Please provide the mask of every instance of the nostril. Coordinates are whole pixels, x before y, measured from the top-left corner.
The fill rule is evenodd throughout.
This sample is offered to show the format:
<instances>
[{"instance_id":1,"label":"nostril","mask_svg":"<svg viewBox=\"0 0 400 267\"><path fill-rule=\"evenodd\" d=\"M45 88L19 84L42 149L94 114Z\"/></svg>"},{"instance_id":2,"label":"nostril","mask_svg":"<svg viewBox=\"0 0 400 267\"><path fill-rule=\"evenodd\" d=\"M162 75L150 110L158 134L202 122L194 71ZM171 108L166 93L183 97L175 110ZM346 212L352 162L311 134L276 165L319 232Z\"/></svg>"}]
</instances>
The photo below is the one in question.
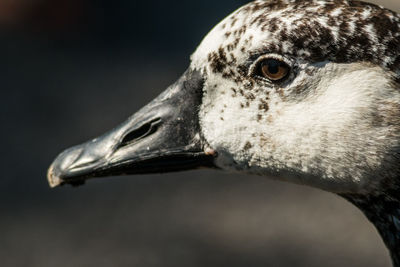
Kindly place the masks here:
<instances>
[{"instance_id":1,"label":"nostril","mask_svg":"<svg viewBox=\"0 0 400 267\"><path fill-rule=\"evenodd\" d=\"M156 132L161 121L162 120L158 118L146 123L140 127L128 133L122 140L118 146L117 149L130 145L135 142Z\"/></svg>"}]
</instances>

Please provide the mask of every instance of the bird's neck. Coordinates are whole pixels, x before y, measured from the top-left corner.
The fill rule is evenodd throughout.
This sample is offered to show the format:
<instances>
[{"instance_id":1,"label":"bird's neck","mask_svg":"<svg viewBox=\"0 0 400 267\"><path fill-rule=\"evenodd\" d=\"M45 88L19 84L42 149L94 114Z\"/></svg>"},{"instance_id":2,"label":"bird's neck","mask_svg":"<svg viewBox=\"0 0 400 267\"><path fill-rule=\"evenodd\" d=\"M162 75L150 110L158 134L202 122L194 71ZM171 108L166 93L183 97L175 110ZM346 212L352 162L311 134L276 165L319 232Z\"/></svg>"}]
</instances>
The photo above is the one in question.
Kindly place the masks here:
<instances>
[{"instance_id":1,"label":"bird's neck","mask_svg":"<svg viewBox=\"0 0 400 267\"><path fill-rule=\"evenodd\" d=\"M354 195L341 195L362 210L367 217L375 226L379 232L390 252L394 267L400 267L400 190L396 189L381 194L376 196Z\"/></svg>"}]
</instances>

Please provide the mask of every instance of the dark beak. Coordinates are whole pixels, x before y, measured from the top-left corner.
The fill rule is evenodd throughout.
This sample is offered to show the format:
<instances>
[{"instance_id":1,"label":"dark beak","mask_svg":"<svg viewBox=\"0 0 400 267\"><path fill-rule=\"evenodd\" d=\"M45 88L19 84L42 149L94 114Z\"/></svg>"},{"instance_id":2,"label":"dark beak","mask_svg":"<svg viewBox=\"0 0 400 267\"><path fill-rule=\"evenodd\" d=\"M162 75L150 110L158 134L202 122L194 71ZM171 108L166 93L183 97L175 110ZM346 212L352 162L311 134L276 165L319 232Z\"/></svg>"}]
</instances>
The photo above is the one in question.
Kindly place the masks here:
<instances>
[{"instance_id":1,"label":"dark beak","mask_svg":"<svg viewBox=\"0 0 400 267\"><path fill-rule=\"evenodd\" d=\"M48 180L51 187L67 184L80 185L88 178L130 174L160 173L192 169L203 167L213 167L215 153L211 150L207 150L200 132L198 113L202 98L202 92L204 80L199 72L189 70L175 83L159 96L131 117L122 125L100 137L83 144L68 149L59 155L48 170Z\"/></svg>"}]
</instances>

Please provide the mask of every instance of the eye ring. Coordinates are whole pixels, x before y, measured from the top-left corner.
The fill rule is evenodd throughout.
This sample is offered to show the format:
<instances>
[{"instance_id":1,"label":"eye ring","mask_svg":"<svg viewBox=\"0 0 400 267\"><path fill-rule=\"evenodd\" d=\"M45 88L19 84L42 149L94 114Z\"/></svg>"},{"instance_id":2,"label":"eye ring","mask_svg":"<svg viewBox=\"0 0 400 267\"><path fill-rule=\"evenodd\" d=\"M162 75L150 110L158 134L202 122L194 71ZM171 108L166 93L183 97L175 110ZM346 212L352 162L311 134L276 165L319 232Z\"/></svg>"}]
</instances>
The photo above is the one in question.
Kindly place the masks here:
<instances>
[{"instance_id":1,"label":"eye ring","mask_svg":"<svg viewBox=\"0 0 400 267\"><path fill-rule=\"evenodd\" d=\"M252 75L260 79L267 80L274 83L282 82L284 80L288 77L291 71L291 67L290 64L280 57L279 58L271 56L266 57L262 57L253 65Z\"/></svg>"}]
</instances>

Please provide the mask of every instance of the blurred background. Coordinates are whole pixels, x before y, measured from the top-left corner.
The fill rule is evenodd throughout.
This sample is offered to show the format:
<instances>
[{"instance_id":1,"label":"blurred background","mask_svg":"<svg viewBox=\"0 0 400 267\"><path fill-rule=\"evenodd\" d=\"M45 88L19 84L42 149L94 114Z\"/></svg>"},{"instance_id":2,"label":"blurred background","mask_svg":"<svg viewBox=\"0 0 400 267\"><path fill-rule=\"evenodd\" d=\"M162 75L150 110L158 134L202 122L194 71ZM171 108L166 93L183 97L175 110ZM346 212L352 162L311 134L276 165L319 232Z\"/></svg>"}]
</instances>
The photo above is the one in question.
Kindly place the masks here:
<instances>
[{"instance_id":1,"label":"blurred background","mask_svg":"<svg viewBox=\"0 0 400 267\"><path fill-rule=\"evenodd\" d=\"M47 168L56 155L64 149L92 138L114 127L157 95L183 73L189 63L189 57L203 37L217 22L247 1L219 0L188 1L60 0L0 0L1 129L0 232L0 266L41 266L138 266L145 267L168 266L264 266L297 267L390 266L389 256L375 229L356 208L337 196L309 188L272 181L262 177L227 174L215 171L197 171L174 174L111 178L94 180L79 188L66 187L50 190L46 180ZM396 0L376 1L400 12L400 2Z\"/></svg>"}]
</instances>

